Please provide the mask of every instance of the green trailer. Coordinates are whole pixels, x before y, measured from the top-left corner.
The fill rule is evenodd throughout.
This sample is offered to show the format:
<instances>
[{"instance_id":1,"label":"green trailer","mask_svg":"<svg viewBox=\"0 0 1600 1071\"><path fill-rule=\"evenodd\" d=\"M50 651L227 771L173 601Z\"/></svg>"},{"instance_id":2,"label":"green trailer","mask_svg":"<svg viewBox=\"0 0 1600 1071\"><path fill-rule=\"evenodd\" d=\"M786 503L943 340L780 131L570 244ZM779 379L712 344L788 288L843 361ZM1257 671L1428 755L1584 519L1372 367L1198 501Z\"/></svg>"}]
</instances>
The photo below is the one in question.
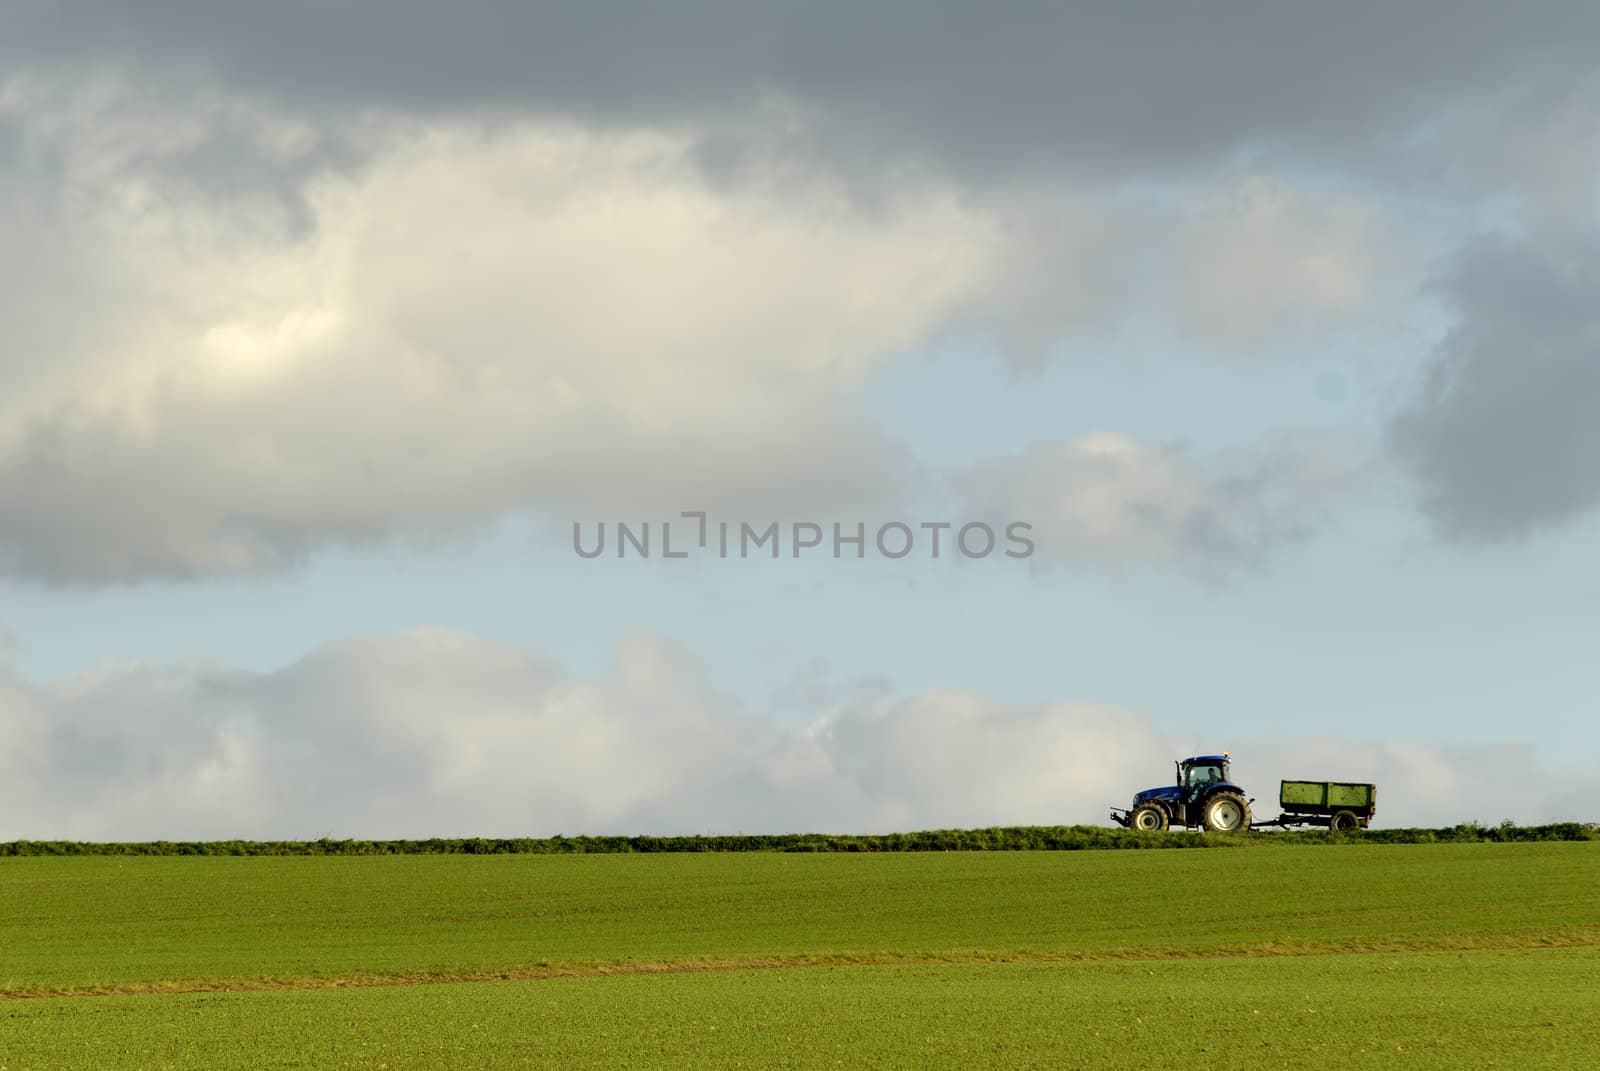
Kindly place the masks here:
<instances>
[{"instance_id":1,"label":"green trailer","mask_svg":"<svg viewBox=\"0 0 1600 1071\"><path fill-rule=\"evenodd\" d=\"M1324 781L1283 780L1280 787L1280 806L1283 812L1277 819L1255 825L1297 826L1304 825L1325 826L1334 831L1347 831L1368 827L1375 812L1375 785L1368 783L1355 783Z\"/></svg>"}]
</instances>

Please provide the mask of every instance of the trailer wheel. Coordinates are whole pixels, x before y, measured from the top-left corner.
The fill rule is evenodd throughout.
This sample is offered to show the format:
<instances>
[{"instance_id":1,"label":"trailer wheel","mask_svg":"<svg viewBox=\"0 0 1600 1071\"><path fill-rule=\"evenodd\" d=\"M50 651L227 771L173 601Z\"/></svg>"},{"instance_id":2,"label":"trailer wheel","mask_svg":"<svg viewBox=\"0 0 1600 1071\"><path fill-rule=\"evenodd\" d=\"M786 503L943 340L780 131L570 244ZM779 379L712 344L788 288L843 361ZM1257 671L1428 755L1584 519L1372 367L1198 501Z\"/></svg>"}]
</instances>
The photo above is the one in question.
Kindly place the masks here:
<instances>
[{"instance_id":1,"label":"trailer wheel","mask_svg":"<svg viewBox=\"0 0 1600 1071\"><path fill-rule=\"evenodd\" d=\"M1146 803L1135 807L1130 814L1129 827L1141 831L1161 831L1167 829L1168 821L1165 810L1157 804Z\"/></svg>"},{"instance_id":2,"label":"trailer wheel","mask_svg":"<svg viewBox=\"0 0 1600 1071\"><path fill-rule=\"evenodd\" d=\"M1360 825L1357 817L1351 810L1338 810L1330 817L1329 824L1330 831L1337 832L1347 832L1356 830Z\"/></svg>"},{"instance_id":3,"label":"trailer wheel","mask_svg":"<svg viewBox=\"0 0 1600 1071\"><path fill-rule=\"evenodd\" d=\"M1248 802L1240 794L1229 791L1221 791L1214 794L1205 802L1202 814L1204 828L1210 832L1242 832L1249 829L1252 819Z\"/></svg>"}]
</instances>

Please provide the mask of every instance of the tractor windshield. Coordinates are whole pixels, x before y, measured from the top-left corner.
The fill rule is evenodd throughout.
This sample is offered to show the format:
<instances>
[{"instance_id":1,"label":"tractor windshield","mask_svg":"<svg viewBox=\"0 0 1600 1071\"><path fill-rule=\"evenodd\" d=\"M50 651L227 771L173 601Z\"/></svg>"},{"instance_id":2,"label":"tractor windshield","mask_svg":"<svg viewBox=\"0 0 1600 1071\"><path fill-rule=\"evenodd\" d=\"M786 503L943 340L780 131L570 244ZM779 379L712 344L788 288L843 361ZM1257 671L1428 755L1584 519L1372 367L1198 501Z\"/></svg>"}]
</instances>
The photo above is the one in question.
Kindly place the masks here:
<instances>
[{"instance_id":1,"label":"tractor windshield","mask_svg":"<svg viewBox=\"0 0 1600 1071\"><path fill-rule=\"evenodd\" d=\"M1224 766L1209 764L1197 764L1188 768L1185 788L1200 788L1215 782L1220 782L1226 780L1226 770Z\"/></svg>"}]
</instances>

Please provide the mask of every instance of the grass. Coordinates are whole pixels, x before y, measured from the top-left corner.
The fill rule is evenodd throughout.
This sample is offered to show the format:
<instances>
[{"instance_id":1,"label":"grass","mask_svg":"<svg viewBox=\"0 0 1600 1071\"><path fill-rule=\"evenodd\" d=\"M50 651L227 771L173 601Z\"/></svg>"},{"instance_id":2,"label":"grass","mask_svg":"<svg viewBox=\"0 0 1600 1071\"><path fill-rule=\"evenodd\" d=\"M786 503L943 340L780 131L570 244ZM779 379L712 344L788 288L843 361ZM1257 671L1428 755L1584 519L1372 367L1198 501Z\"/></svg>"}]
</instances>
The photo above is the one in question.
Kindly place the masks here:
<instances>
[{"instance_id":1,"label":"grass","mask_svg":"<svg viewBox=\"0 0 1600 1071\"><path fill-rule=\"evenodd\" d=\"M0 1065L14 1071L36 1068L348 1068L352 1069L717 1067L1126 1068L1525 1068L1586 1070L1595 1066L1592 982L1600 967L1596 949L1523 954L1500 952L1363 955L1154 963L927 965L726 972L361 989L22 1001L0 1006Z\"/></svg>"},{"instance_id":2,"label":"grass","mask_svg":"<svg viewBox=\"0 0 1600 1071\"><path fill-rule=\"evenodd\" d=\"M1428 949L1600 940L1600 851L1587 844L1533 843L1335 849L1289 848L1271 852L834 855L733 854L579 856L13 859L0 868L0 993L208 979L311 980L352 974L460 976L568 965L836 955L1017 953L1109 956L1367 948Z\"/></svg>"},{"instance_id":3,"label":"grass","mask_svg":"<svg viewBox=\"0 0 1600 1071\"><path fill-rule=\"evenodd\" d=\"M1291 1056L1322 1055L1351 1067L1377 1066L1402 1046L1407 1066L1600 1067L1600 1044L1575 1024L1593 1017L1590 981L1600 969L1600 849L1592 843L1539 842L1386 846L1284 846L1272 851L850 854L415 855L270 857L23 857L0 861L0 999L0 1023L0 1068L66 1067L825 1066L1155 1066L1282 1067Z\"/></svg>"}]
</instances>

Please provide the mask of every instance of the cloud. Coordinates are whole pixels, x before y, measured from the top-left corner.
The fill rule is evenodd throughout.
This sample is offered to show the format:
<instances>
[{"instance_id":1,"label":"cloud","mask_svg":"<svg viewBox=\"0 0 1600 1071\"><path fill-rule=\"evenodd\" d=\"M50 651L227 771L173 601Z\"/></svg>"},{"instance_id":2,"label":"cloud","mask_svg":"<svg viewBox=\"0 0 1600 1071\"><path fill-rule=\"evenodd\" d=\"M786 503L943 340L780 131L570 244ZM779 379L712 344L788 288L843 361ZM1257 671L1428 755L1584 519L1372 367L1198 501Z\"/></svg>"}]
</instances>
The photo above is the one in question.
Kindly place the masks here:
<instances>
[{"instance_id":1,"label":"cloud","mask_svg":"<svg viewBox=\"0 0 1600 1071\"><path fill-rule=\"evenodd\" d=\"M1311 436L1289 437L1274 451L1252 452L1206 461L1181 448L1106 430L1074 438L1034 441L1020 455L986 458L955 478L955 488L970 513L1031 522L1038 563L1075 562L1119 571L1152 566L1173 569L1209 582L1219 582L1238 569L1259 565L1276 549L1307 536L1330 505L1359 479L1358 463L1334 442Z\"/></svg>"},{"instance_id":2,"label":"cloud","mask_svg":"<svg viewBox=\"0 0 1600 1071\"><path fill-rule=\"evenodd\" d=\"M1358 741L1325 737L1268 738L1250 743L1248 752L1235 751L1234 778L1258 794L1254 812L1266 818L1276 813L1276 782L1285 778L1363 781L1378 785L1378 822L1383 825L1447 826L1465 822L1494 824L1507 819L1524 823L1594 820L1593 794L1600 784L1593 775L1561 777L1540 767L1528 742L1510 741L1496 745L1463 746L1413 739Z\"/></svg>"},{"instance_id":3,"label":"cloud","mask_svg":"<svg viewBox=\"0 0 1600 1071\"><path fill-rule=\"evenodd\" d=\"M739 708L713 688L699 662L666 637L642 632L625 637L604 680L576 679L536 651L441 629L334 642L279 671L257 675L219 666L122 665L48 685L27 684L0 667L0 838L174 838L831 831L862 832L973 825L1104 821L1106 807L1170 776L1170 759L1219 746L1217 740L1163 733L1137 712L1083 702L1011 704L956 690L857 699L821 710L801 729ZM1541 775L1525 749L1444 749L1420 743L1229 739L1243 781L1265 799L1282 775L1378 781L1384 824L1582 817L1594 789ZM1491 778L1497 787L1494 814L1466 813L1460 803Z\"/></svg>"},{"instance_id":4,"label":"cloud","mask_svg":"<svg viewBox=\"0 0 1600 1071\"><path fill-rule=\"evenodd\" d=\"M1583 92L1597 20L1592 5L1547 4L1536 21L1493 3L1420 3L1386 11L1378 22L1351 22L1332 10L1235 2L1190 9L1028 3L999 17L987 9L952 3L679 4L669 11L636 5L468 4L445 14L420 1L327 6L296 0L265 10L225 8L179 0L142 4L136 12L108 2L62 6L22 0L9 6L0 58L80 72L113 68L182 85L227 85L298 110L449 115L472 111L567 117L586 124L720 130L731 141L770 141L774 131L798 153L860 170L905 160L978 179L1050 171L1164 173L1266 146L1327 160L1410 152L1433 168L1436 146L1417 143L1446 114L1470 111L1482 126L1507 126L1531 95L1548 99ZM755 124L751 117L777 113L786 121Z\"/></svg>"},{"instance_id":5,"label":"cloud","mask_svg":"<svg viewBox=\"0 0 1600 1071\"><path fill-rule=\"evenodd\" d=\"M0 571L67 584L213 576L290 569L322 546L437 537L523 507L563 515L705 508L799 515L893 503L919 476L909 449L870 423L857 403L863 383L892 360L944 331L979 327L1006 337L1025 360L1073 329L1114 324L1138 284L1141 245L1161 216L1105 190L1072 187L983 199L927 176L866 197L829 174L767 170L724 185L704 173L693 136L664 130L587 127L522 119L424 121L371 115L345 132L224 94L185 103L110 78L80 87L21 77L0 90L0 128L12 131L15 161L0 186L24 211L0 269L0 310L9 331L0 371ZM1217 301L1250 322L1270 323L1307 285L1250 294L1248 271ZM1249 224L1245 247L1278 249L1301 234L1272 214ZM1189 235L1190 256L1227 237L1225 225ZM1281 202L1302 203L1284 184L1261 179ZM1312 302L1356 301L1359 283ZM1305 282L1277 261L1272 274Z\"/></svg>"},{"instance_id":6,"label":"cloud","mask_svg":"<svg viewBox=\"0 0 1600 1071\"><path fill-rule=\"evenodd\" d=\"M1377 279L1384 275L1396 253L1382 233L1380 214L1369 200L1330 191L1298 188L1273 175L1249 174L1215 185L1192 200L1186 208L1178 244L1181 281L1172 289L1179 302L1178 320L1184 330L1228 352L1248 352L1285 333L1309 334L1345 322L1367 304Z\"/></svg>"},{"instance_id":7,"label":"cloud","mask_svg":"<svg viewBox=\"0 0 1600 1071\"><path fill-rule=\"evenodd\" d=\"M1555 245L1486 238L1465 250L1442 281L1442 291L1455 309L1456 321L1434 351L1422 388L1389 427L1393 449L1417 481L1425 509L1443 536L1474 542L1506 541L1577 518L1600 505L1600 424L1595 420L1594 403L1600 392L1600 241L1591 231Z\"/></svg>"},{"instance_id":8,"label":"cloud","mask_svg":"<svg viewBox=\"0 0 1600 1071\"><path fill-rule=\"evenodd\" d=\"M206 115L165 143L136 122L126 130L89 108L21 122L29 145L7 184L28 209L0 267L0 313L9 324L0 393L0 570L74 582L280 569L321 544L447 531L524 504L559 510L781 504L795 512L885 498L904 477L908 457L844 403L870 371L970 309L994 283L1005 239L997 222L936 187L907 190L890 205L855 205L826 184L715 191L696 172L683 139L650 132L611 136L542 125L395 126L373 133L372 159L354 171L322 170L298 188L309 225L250 188L207 195L167 179L172 159L209 135Z\"/></svg>"}]
</instances>

